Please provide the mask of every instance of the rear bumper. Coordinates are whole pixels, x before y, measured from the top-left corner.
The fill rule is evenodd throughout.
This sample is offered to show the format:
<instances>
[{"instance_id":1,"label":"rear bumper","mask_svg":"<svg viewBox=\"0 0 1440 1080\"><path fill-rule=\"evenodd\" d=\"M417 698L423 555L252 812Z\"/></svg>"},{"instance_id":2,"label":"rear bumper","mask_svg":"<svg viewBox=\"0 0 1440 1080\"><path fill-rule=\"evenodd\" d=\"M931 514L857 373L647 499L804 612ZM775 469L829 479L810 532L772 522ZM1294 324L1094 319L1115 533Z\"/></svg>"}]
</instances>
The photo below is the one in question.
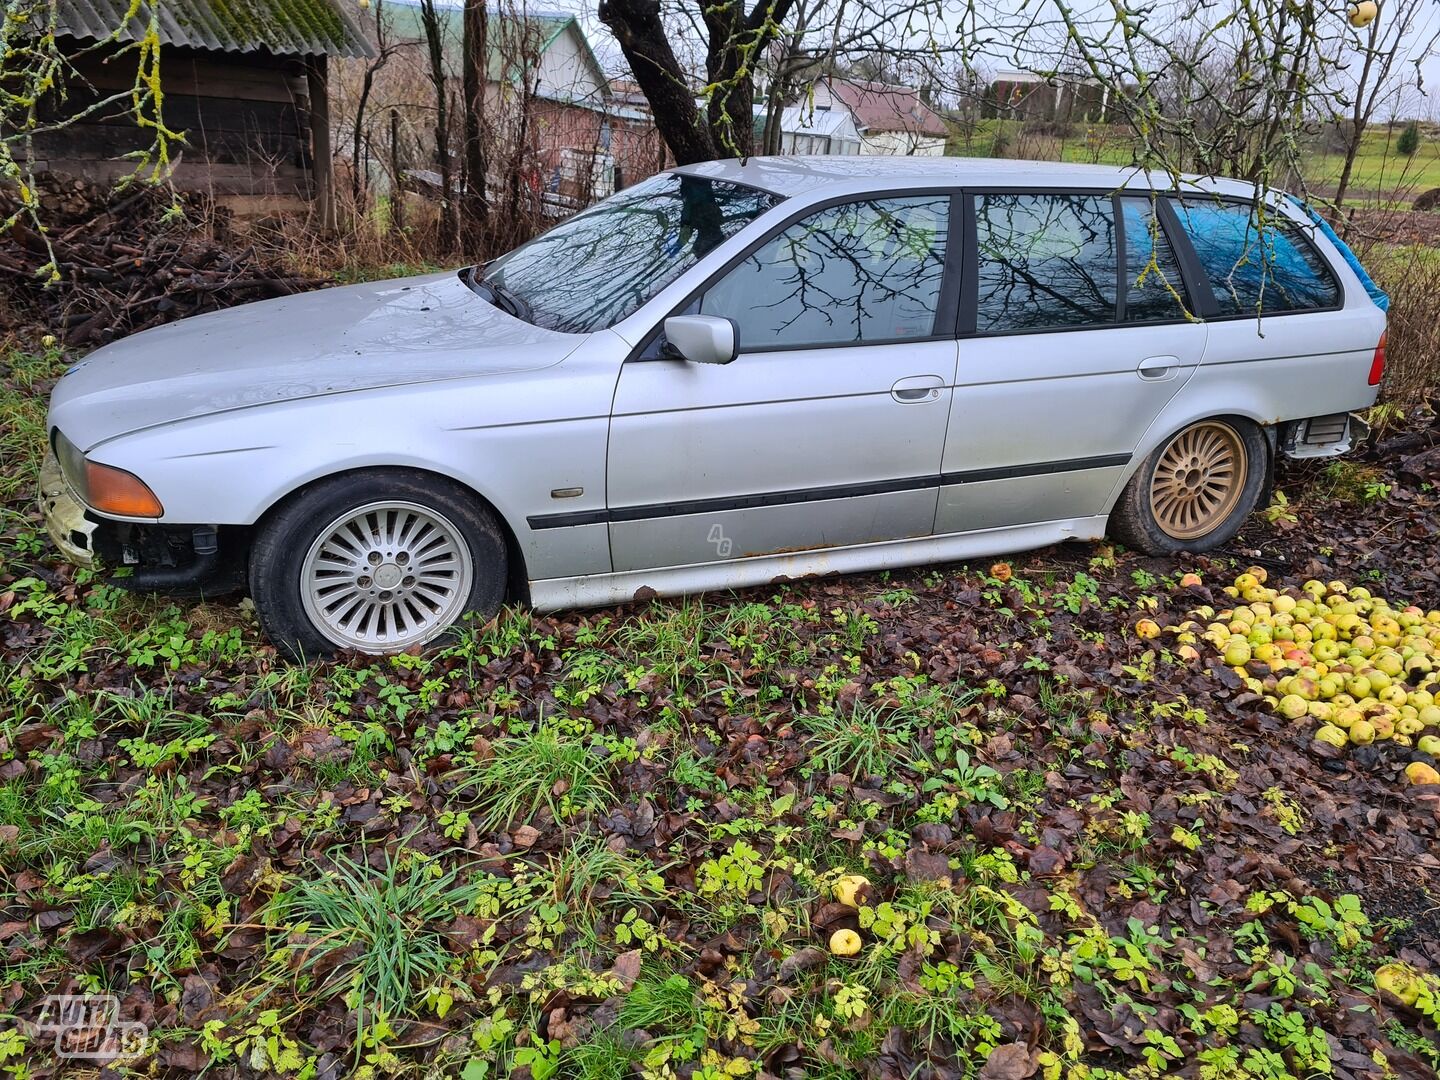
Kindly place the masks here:
<instances>
[{"instance_id":1,"label":"rear bumper","mask_svg":"<svg viewBox=\"0 0 1440 1080\"><path fill-rule=\"evenodd\" d=\"M1349 452L1369 434L1369 425L1357 414L1338 413L1287 422L1282 426L1279 441L1279 450L1292 459L1324 458L1340 456Z\"/></svg>"}]
</instances>

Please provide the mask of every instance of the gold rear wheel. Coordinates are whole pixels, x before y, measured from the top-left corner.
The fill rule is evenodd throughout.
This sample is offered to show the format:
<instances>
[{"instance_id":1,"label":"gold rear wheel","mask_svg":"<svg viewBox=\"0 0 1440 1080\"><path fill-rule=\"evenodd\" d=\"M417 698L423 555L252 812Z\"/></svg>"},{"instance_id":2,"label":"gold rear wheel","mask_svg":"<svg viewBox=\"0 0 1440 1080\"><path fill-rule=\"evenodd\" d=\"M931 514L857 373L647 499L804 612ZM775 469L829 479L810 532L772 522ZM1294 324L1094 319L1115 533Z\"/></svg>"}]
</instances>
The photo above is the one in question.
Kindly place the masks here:
<instances>
[{"instance_id":1,"label":"gold rear wheel","mask_svg":"<svg viewBox=\"0 0 1440 1080\"><path fill-rule=\"evenodd\" d=\"M1175 540L1192 540L1211 533L1227 520L1241 500L1249 475L1249 463L1244 441L1237 431L1222 421L1205 421L1180 431L1163 450L1153 472L1150 487L1150 509L1157 526Z\"/></svg>"}]
</instances>

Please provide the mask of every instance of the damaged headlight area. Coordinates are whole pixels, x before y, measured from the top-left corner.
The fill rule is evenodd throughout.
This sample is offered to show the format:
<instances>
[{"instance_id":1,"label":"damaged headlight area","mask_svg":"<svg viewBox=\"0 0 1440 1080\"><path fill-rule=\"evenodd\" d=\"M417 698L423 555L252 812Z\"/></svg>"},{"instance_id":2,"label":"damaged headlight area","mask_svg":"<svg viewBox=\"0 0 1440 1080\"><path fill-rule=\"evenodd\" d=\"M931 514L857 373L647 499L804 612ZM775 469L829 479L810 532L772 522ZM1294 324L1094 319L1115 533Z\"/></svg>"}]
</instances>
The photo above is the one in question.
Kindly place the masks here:
<instances>
[{"instance_id":1,"label":"damaged headlight area","mask_svg":"<svg viewBox=\"0 0 1440 1080\"><path fill-rule=\"evenodd\" d=\"M101 513L133 518L157 518L163 515L163 506L151 490L137 477L126 471L91 460L57 429L53 436L53 448L64 478L82 502Z\"/></svg>"}]
</instances>

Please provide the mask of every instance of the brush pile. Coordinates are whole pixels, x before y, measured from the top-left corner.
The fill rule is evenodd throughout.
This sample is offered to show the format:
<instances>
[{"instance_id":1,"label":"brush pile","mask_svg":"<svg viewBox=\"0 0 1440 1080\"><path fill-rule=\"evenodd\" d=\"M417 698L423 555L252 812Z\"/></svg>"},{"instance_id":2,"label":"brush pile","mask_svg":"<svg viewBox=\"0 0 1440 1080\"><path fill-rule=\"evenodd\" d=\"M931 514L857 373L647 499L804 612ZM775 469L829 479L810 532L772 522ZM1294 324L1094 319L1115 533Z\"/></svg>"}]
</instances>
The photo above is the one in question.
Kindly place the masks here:
<instances>
[{"instance_id":1,"label":"brush pile","mask_svg":"<svg viewBox=\"0 0 1440 1080\"><path fill-rule=\"evenodd\" d=\"M201 196L176 194L162 187L134 187L120 191L57 175L45 175L39 182L46 239L22 216L0 238L0 331L41 323L71 347L96 345L185 316L321 287L325 280L296 274L233 235L227 217ZM14 192L0 187L0 223L10 218L17 208ZM58 278L46 273L53 252Z\"/></svg>"}]
</instances>

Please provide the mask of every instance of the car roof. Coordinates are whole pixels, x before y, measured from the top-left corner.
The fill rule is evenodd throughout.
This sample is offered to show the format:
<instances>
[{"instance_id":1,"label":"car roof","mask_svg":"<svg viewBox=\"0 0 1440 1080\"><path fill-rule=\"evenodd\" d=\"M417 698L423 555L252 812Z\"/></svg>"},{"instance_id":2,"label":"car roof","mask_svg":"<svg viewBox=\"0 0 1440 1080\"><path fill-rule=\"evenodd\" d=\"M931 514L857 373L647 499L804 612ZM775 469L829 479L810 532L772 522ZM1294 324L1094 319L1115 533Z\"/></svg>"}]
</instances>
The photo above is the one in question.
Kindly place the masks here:
<instances>
[{"instance_id":1,"label":"car roof","mask_svg":"<svg viewBox=\"0 0 1440 1080\"><path fill-rule=\"evenodd\" d=\"M803 194L843 195L868 190L926 186L1126 188L1193 191L1245 197L1254 196L1255 185L1243 181L1182 174L1177 178L1162 172L1150 173L1138 166L1113 166L992 158L861 155L795 155L709 161L675 168L673 172L744 184L784 196Z\"/></svg>"}]
</instances>

